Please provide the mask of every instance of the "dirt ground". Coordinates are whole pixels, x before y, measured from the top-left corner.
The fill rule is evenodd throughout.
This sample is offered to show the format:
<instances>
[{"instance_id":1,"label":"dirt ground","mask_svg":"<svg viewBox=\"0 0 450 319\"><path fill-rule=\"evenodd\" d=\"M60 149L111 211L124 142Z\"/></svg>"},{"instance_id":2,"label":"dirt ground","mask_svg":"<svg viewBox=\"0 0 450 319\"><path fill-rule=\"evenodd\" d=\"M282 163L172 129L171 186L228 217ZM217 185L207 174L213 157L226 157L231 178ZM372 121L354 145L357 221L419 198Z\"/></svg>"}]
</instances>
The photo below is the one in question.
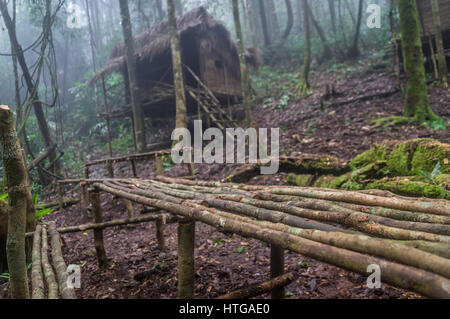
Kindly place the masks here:
<instances>
[{"instance_id":1,"label":"dirt ground","mask_svg":"<svg viewBox=\"0 0 450 319\"><path fill-rule=\"evenodd\" d=\"M369 127L369 121L377 118L402 114L403 99L401 93L378 99L322 109L319 104L326 83L335 83L335 89L343 95L330 103L334 103L393 90L397 81L390 71L381 69L363 75L359 69L343 78L339 73L323 74L316 72L311 82L315 83L314 94L307 98L291 104L284 111L257 106L254 110L260 127L281 127L281 138L282 154L291 155L300 152L318 154L330 154L348 160L368 149L375 143L388 139L409 139L421 137L430 137L446 143L450 142L450 130L435 131L428 127L421 126ZM116 227L104 231L104 241L109 262L106 270L99 270L97 266L92 232L64 235L64 255L68 264L82 265L82 288L76 292L79 298L99 299L118 298L177 298L177 258L176 225L166 226L167 250L161 253L156 246L154 225L150 223L131 227ZM267 280L270 275L269 263L270 248L258 241L223 234L206 225L198 223L196 239L196 281L195 298L213 298L249 285ZM296 280L286 288L289 298L297 299L314 298L422 298L415 294L384 285L378 290L367 289L365 277L292 253L286 253L286 271L294 272ZM430 86L430 99L433 110L446 121L450 121L450 91ZM200 165L198 179L211 180L224 179L236 166L212 165ZM48 216L43 221L55 220L60 227L85 223L77 205L65 213ZM103 195L102 200L105 221L126 217L126 210L123 202L113 203L111 196ZM280 174L267 178L257 177L250 183L285 184L285 174ZM140 177L152 176L153 166L145 163L139 167ZM188 175L185 168L174 168L166 175L171 176ZM151 275L139 281L134 279L135 274L151 270ZM0 297L7 297L7 283L0 281ZM120 176L130 176L130 167L119 165ZM104 176L104 169L95 172L94 176ZM136 207L137 214L141 208Z\"/></svg>"}]
</instances>

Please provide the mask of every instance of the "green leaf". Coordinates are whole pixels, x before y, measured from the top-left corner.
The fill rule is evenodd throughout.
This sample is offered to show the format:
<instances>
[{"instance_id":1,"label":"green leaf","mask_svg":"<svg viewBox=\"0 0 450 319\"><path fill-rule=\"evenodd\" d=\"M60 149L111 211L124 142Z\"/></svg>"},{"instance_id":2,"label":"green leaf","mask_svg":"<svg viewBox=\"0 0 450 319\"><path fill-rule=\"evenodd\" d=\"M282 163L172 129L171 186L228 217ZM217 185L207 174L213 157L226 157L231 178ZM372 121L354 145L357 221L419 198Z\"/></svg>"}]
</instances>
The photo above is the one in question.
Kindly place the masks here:
<instances>
[{"instance_id":1,"label":"green leaf","mask_svg":"<svg viewBox=\"0 0 450 319\"><path fill-rule=\"evenodd\" d=\"M441 174L441 164L442 163L438 162L435 167L431 175L431 178L434 180L435 179L437 175Z\"/></svg>"},{"instance_id":2,"label":"green leaf","mask_svg":"<svg viewBox=\"0 0 450 319\"><path fill-rule=\"evenodd\" d=\"M0 275L0 278L9 280L10 278L10 277L9 273L4 273Z\"/></svg>"},{"instance_id":3,"label":"green leaf","mask_svg":"<svg viewBox=\"0 0 450 319\"><path fill-rule=\"evenodd\" d=\"M290 297L294 296L294 293L290 292L286 292L285 297Z\"/></svg>"},{"instance_id":4,"label":"green leaf","mask_svg":"<svg viewBox=\"0 0 450 319\"><path fill-rule=\"evenodd\" d=\"M7 193L3 194L1 194L0 197L1 200L6 200L8 198L9 194Z\"/></svg>"},{"instance_id":5,"label":"green leaf","mask_svg":"<svg viewBox=\"0 0 450 319\"><path fill-rule=\"evenodd\" d=\"M237 251L235 252L239 253L243 253L246 249L246 247L242 246L241 246L235 250Z\"/></svg>"},{"instance_id":6,"label":"green leaf","mask_svg":"<svg viewBox=\"0 0 450 319\"><path fill-rule=\"evenodd\" d=\"M34 194L32 199L35 206L36 204L37 206L38 200L39 195L38 194Z\"/></svg>"},{"instance_id":7,"label":"green leaf","mask_svg":"<svg viewBox=\"0 0 450 319\"><path fill-rule=\"evenodd\" d=\"M49 214L54 212L54 209L42 209L44 210L40 210L36 212L35 217L37 219L39 219Z\"/></svg>"}]
</instances>

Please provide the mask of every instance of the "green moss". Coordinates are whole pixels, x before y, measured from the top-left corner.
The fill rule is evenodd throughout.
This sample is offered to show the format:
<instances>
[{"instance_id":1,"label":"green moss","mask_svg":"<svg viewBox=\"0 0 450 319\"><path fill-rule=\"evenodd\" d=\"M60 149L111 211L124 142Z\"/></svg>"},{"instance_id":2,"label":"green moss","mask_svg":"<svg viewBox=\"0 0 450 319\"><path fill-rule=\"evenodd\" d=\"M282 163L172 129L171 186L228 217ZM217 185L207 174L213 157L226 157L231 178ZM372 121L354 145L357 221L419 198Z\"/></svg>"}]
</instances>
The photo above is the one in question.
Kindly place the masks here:
<instances>
[{"instance_id":1,"label":"green moss","mask_svg":"<svg viewBox=\"0 0 450 319\"><path fill-rule=\"evenodd\" d=\"M389 170L390 174L395 175L402 176L406 176L410 175L410 145L407 143L403 143L393 150L387 157L387 166Z\"/></svg>"},{"instance_id":2,"label":"green moss","mask_svg":"<svg viewBox=\"0 0 450 319\"><path fill-rule=\"evenodd\" d=\"M312 175L303 175L289 174L287 177L287 181L292 184L299 186L305 187L306 186L311 186L313 182L314 176Z\"/></svg>"},{"instance_id":3,"label":"green moss","mask_svg":"<svg viewBox=\"0 0 450 319\"><path fill-rule=\"evenodd\" d=\"M316 187L328 188L332 188L331 182L336 179L336 176L330 175L323 175L325 176L321 176L314 182L313 186Z\"/></svg>"},{"instance_id":4,"label":"green moss","mask_svg":"<svg viewBox=\"0 0 450 319\"><path fill-rule=\"evenodd\" d=\"M438 198L450 199L450 192L446 190L440 185L434 185L426 183L420 182L415 182L407 180L391 181L393 180L377 180L367 185L365 189L378 189L385 190L393 192L397 194L409 196L419 197Z\"/></svg>"},{"instance_id":5,"label":"green moss","mask_svg":"<svg viewBox=\"0 0 450 319\"><path fill-rule=\"evenodd\" d=\"M450 145L440 143L436 141L430 140L422 140L418 145L414 153L411 164L411 170L413 171L422 170L428 172L432 172L438 162L442 163L441 164L441 172L445 174L450 174L450 167L449 163L450 157Z\"/></svg>"},{"instance_id":6,"label":"green moss","mask_svg":"<svg viewBox=\"0 0 450 319\"><path fill-rule=\"evenodd\" d=\"M375 144L372 149L366 152L361 154L354 159L350 162L350 166L352 170L358 169L368 165L377 161L380 161L385 160L386 156L386 148L380 145Z\"/></svg>"}]
</instances>

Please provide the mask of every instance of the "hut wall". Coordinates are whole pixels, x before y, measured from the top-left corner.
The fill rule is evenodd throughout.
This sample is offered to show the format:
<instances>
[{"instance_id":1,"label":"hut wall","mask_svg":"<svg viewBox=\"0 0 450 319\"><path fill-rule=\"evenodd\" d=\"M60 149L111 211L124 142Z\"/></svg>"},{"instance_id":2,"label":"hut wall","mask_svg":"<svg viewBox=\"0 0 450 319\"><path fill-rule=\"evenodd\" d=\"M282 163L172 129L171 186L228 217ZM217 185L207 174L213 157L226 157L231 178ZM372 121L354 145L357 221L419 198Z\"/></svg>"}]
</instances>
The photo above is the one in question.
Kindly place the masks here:
<instances>
[{"instance_id":1,"label":"hut wall","mask_svg":"<svg viewBox=\"0 0 450 319\"><path fill-rule=\"evenodd\" d=\"M431 4L429 0L417 0L422 27L421 32L422 30L422 36L429 36L434 34L434 25ZM439 6L441 21L441 26L443 31L450 29L450 0L439 0Z\"/></svg>"},{"instance_id":2,"label":"hut wall","mask_svg":"<svg viewBox=\"0 0 450 319\"><path fill-rule=\"evenodd\" d=\"M199 40L200 64L200 78L208 87L212 91L218 94L230 96L242 96L240 72L236 72L236 68L239 69L239 62L238 57L234 57L231 50L228 48L224 48L224 44L219 41L215 40L207 34L204 34Z\"/></svg>"}]
</instances>

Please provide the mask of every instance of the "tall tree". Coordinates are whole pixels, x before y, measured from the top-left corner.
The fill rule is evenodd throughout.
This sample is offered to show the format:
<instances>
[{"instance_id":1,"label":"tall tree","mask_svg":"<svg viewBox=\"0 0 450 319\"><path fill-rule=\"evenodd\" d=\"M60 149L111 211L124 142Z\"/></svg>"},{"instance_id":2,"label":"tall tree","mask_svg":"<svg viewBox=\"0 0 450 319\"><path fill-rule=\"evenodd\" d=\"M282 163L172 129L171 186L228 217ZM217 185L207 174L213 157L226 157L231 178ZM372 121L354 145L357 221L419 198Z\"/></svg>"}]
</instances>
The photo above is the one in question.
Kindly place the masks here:
<instances>
[{"instance_id":1,"label":"tall tree","mask_svg":"<svg viewBox=\"0 0 450 319\"><path fill-rule=\"evenodd\" d=\"M146 142L145 125L140 95L140 91L137 80L136 71L136 64L134 42L129 9L127 0L119 0L123 34L125 43L128 74L128 79L131 97L131 101L133 114L135 132L134 133L136 141L137 151L140 153L144 153L147 148Z\"/></svg>"},{"instance_id":2,"label":"tall tree","mask_svg":"<svg viewBox=\"0 0 450 319\"><path fill-rule=\"evenodd\" d=\"M271 44L271 39L269 31L267 18L265 4L264 5L264 0L258 0L259 2L259 6L260 16L261 20L265 46L270 46Z\"/></svg>"},{"instance_id":3,"label":"tall tree","mask_svg":"<svg viewBox=\"0 0 450 319\"><path fill-rule=\"evenodd\" d=\"M178 272L178 298L192 298L194 291L194 254L195 232L195 221L186 221L178 224L178 243L179 247L178 258L179 267ZM176 128L187 128L188 123L187 116L187 111L185 90L183 74L179 34L177 30L177 21L175 13L175 7L174 0L167 0L169 26L172 57L173 74L176 99Z\"/></svg>"},{"instance_id":4,"label":"tall tree","mask_svg":"<svg viewBox=\"0 0 450 319\"><path fill-rule=\"evenodd\" d=\"M298 86L298 97L304 97L307 93L310 87L309 80L309 76L311 61L311 43L310 24L308 10L308 0L302 0L302 9L304 28L303 26L305 42L304 47L304 63L301 77L300 82Z\"/></svg>"},{"instance_id":5,"label":"tall tree","mask_svg":"<svg viewBox=\"0 0 450 319\"><path fill-rule=\"evenodd\" d=\"M428 91L426 83L424 62L420 32L418 12L417 6L415 0L398 0L398 7L400 18L400 27L402 44L404 61L404 66L407 77L406 88L405 115L412 118L414 122L421 123L427 120L436 120L437 116L432 111L429 104Z\"/></svg>"},{"instance_id":6,"label":"tall tree","mask_svg":"<svg viewBox=\"0 0 450 319\"><path fill-rule=\"evenodd\" d=\"M248 68L246 62L245 54L245 50L242 31L238 2L237 0L232 0L234 21L235 25L238 46L239 52L240 63L241 75L241 81L244 104L246 116L246 121L247 127L253 126L253 116L251 106L251 97L250 76Z\"/></svg>"},{"instance_id":7,"label":"tall tree","mask_svg":"<svg viewBox=\"0 0 450 319\"><path fill-rule=\"evenodd\" d=\"M358 17L356 21L355 22L355 34L353 39L353 43L349 50L348 55L348 57L352 58L356 58L359 57L360 53L359 48L359 42L361 26L362 21L363 7L363 0L359 0L358 11Z\"/></svg>"},{"instance_id":8,"label":"tall tree","mask_svg":"<svg viewBox=\"0 0 450 319\"><path fill-rule=\"evenodd\" d=\"M324 57L327 58L331 57L333 55L332 50L328 42L324 31L317 20L315 19L314 14L311 8L308 5L308 8L309 16L319 36L321 41L324 48Z\"/></svg>"},{"instance_id":9,"label":"tall tree","mask_svg":"<svg viewBox=\"0 0 450 319\"><path fill-rule=\"evenodd\" d=\"M276 42L280 34L280 30L278 20L278 18L275 5L274 0L265 0L268 5L268 18L271 32L272 36L272 42Z\"/></svg>"},{"instance_id":10,"label":"tall tree","mask_svg":"<svg viewBox=\"0 0 450 319\"><path fill-rule=\"evenodd\" d=\"M448 71L444 49L442 33L441 24L439 5L438 0L431 0L432 11L434 24L435 28L435 36L438 56L439 64L439 77L441 85L445 88L448 88Z\"/></svg>"},{"instance_id":11,"label":"tall tree","mask_svg":"<svg viewBox=\"0 0 450 319\"><path fill-rule=\"evenodd\" d=\"M294 23L294 17L292 5L291 0L285 0L285 2L287 13L287 19L288 17L286 28L283 35L283 39L286 39L289 35L293 27Z\"/></svg>"}]
</instances>

